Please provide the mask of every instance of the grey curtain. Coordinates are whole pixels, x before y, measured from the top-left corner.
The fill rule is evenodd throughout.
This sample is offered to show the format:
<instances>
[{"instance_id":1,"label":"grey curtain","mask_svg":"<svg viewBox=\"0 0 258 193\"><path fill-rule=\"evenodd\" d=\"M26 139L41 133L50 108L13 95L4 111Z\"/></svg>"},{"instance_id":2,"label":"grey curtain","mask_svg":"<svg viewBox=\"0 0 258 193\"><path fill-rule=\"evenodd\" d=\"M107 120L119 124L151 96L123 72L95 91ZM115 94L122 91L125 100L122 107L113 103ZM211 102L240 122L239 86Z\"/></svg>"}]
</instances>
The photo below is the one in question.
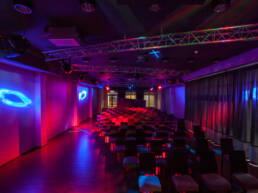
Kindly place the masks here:
<instances>
[{"instance_id":1,"label":"grey curtain","mask_svg":"<svg viewBox=\"0 0 258 193\"><path fill-rule=\"evenodd\" d=\"M225 135L229 135L241 141L250 143L254 146L258 146L258 94L257 90L258 80L258 67L257 65L251 68L233 71L210 77L189 82L186 85L186 104L185 106L186 120L193 122L195 124L200 124L205 129L207 133L211 132L219 133Z\"/></svg>"}]
</instances>

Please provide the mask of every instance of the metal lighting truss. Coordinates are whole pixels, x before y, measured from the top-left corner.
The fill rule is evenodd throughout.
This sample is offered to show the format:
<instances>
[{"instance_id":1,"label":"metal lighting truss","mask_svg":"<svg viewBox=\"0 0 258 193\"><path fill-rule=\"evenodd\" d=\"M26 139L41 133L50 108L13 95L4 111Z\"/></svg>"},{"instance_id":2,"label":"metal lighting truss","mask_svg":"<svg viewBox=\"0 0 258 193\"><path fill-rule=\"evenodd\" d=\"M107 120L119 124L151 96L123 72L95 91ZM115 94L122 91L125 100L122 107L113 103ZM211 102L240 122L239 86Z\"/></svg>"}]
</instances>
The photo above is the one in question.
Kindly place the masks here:
<instances>
[{"instance_id":1,"label":"metal lighting truss","mask_svg":"<svg viewBox=\"0 0 258 193\"><path fill-rule=\"evenodd\" d=\"M77 64L73 64L72 66L72 70L74 71L87 72L113 72L113 73L117 72L122 73L126 73L131 74L131 73L135 74L140 73L138 74L155 75L159 75L176 76L180 74L182 72L171 70L173 69L155 68L142 67L130 66L126 66L120 67L122 66L118 66L102 65L104 66L94 65Z\"/></svg>"},{"instance_id":2,"label":"metal lighting truss","mask_svg":"<svg viewBox=\"0 0 258 193\"><path fill-rule=\"evenodd\" d=\"M43 52L47 61L62 60L60 59L70 58L83 57L92 55L123 52L158 49L172 47L185 46L197 45L219 43L243 41L258 40L258 24L250 24L248 25L244 25L211 29L202 30L185 32L181 33L173 33L155 36L147 37L146 36L142 37L121 40L115 41L99 44L82 47L71 48L52 50Z\"/></svg>"}]
</instances>

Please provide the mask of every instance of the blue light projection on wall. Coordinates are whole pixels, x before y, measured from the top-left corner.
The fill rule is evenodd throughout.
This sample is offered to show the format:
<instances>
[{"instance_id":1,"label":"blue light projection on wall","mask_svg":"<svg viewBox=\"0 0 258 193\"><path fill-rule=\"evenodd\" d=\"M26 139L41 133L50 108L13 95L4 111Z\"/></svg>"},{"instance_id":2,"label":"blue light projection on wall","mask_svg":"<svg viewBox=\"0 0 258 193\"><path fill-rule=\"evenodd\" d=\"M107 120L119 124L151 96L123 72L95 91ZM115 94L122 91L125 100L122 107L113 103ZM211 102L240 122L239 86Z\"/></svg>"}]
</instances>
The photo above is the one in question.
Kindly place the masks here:
<instances>
[{"instance_id":1,"label":"blue light projection on wall","mask_svg":"<svg viewBox=\"0 0 258 193\"><path fill-rule=\"evenodd\" d=\"M78 97L79 101L83 101L83 100L87 99L88 95L89 91L88 93L88 88L84 87L80 87L82 88L79 88L79 92Z\"/></svg>"},{"instance_id":2,"label":"blue light projection on wall","mask_svg":"<svg viewBox=\"0 0 258 193\"><path fill-rule=\"evenodd\" d=\"M5 89L0 89L0 98L1 102L9 106L23 108L29 106L32 102L29 98L22 93L18 91L11 90Z\"/></svg>"},{"instance_id":3,"label":"blue light projection on wall","mask_svg":"<svg viewBox=\"0 0 258 193\"><path fill-rule=\"evenodd\" d=\"M249 88L248 90L244 90L242 93L242 95L246 102L247 100L248 102L249 98L249 97L253 97L251 98L250 99L254 100L253 101L257 99L257 88L255 87L254 86L251 92L250 92Z\"/></svg>"},{"instance_id":4,"label":"blue light projection on wall","mask_svg":"<svg viewBox=\"0 0 258 193\"><path fill-rule=\"evenodd\" d=\"M86 92L88 91L83 90L85 91L81 91L79 94L79 100L81 101L87 98L88 93Z\"/></svg>"},{"instance_id":5,"label":"blue light projection on wall","mask_svg":"<svg viewBox=\"0 0 258 193\"><path fill-rule=\"evenodd\" d=\"M257 96L257 90L255 86L253 89L253 100L256 100Z\"/></svg>"},{"instance_id":6,"label":"blue light projection on wall","mask_svg":"<svg viewBox=\"0 0 258 193\"><path fill-rule=\"evenodd\" d=\"M160 51L151 50L153 51L149 52L149 54L153 55L157 58L155 59L158 59L161 57L159 55Z\"/></svg>"}]
</instances>

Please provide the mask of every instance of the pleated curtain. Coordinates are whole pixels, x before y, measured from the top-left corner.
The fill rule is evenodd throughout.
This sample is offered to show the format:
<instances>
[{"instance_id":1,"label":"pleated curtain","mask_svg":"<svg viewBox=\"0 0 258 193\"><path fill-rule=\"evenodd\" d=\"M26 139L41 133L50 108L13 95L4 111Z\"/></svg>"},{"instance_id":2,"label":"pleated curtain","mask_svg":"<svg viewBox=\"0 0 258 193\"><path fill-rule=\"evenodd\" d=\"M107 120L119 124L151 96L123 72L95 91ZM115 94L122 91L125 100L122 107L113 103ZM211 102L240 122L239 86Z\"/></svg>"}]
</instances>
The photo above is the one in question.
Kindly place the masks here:
<instances>
[{"instance_id":1,"label":"pleated curtain","mask_svg":"<svg viewBox=\"0 0 258 193\"><path fill-rule=\"evenodd\" d=\"M207 135L218 135L218 137L225 135L231 136L240 141L251 143L254 146L258 146L258 94L257 90L258 80L258 67L257 65L251 68L233 71L202 79L196 80L186 83L186 98L185 113L186 120L190 121L195 124L201 125L206 132Z\"/></svg>"}]
</instances>

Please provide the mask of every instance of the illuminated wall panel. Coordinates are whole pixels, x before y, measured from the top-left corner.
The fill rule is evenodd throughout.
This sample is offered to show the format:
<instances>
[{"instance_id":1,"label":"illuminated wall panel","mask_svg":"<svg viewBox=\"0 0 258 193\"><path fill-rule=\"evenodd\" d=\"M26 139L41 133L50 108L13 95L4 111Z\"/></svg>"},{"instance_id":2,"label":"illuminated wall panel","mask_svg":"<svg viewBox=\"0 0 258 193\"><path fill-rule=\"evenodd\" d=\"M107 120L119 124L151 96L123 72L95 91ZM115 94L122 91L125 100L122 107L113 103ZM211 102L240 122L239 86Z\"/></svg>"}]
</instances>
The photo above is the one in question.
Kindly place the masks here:
<instances>
[{"instance_id":1,"label":"illuminated wall panel","mask_svg":"<svg viewBox=\"0 0 258 193\"><path fill-rule=\"evenodd\" d=\"M74 120L73 114L73 110L74 102L76 95L76 93L74 93L74 87L76 87L76 84L71 81L67 81L59 77L51 76L48 75L46 78L46 88L44 89L46 93L46 110L45 115L46 117L47 139L50 139L70 128L73 126L73 118Z\"/></svg>"},{"instance_id":2,"label":"illuminated wall panel","mask_svg":"<svg viewBox=\"0 0 258 193\"><path fill-rule=\"evenodd\" d=\"M186 86L183 85L175 87L175 96L174 111L174 115L178 118L184 118L185 106L185 87Z\"/></svg>"},{"instance_id":3,"label":"illuminated wall panel","mask_svg":"<svg viewBox=\"0 0 258 193\"><path fill-rule=\"evenodd\" d=\"M23 108L19 107L15 107L15 105L10 105L10 103L4 103L3 98L6 100L15 102L17 104L22 104L22 100L17 96L10 94L5 93L5 94L0 100L0 165L10 160L31 149L37 145L36 124L36 119L35 110L37 104L33 103L35 100L35 90L36 86L35 80L36 74L25 70L14 68L10 66L4 65L0 62L0 90L7 90L12 91L11 93L15 94L13 91L15 91L27 96L31 100L31 104Z\"/></svg>"},{"instance_id":4,"label":"illuminated wall panel","mask_svg":"<svg viewBox=\"0 0 258 193\"><path fill-rule=\"evenodd\" d=\"M92 89L86 86L77 86L77 96L78 104L77 102L78 108L78 123L79 123L90 118L90 103L92 91ZM79 97L80 95L86 97ZM84 94L81 93L86 93L86 95Z\"/></svg>"},{"instance_id":5,"label":"illuminated wall panel","mask_svg":"<svg viewBox=\"0 0 258 193\"><path fill-rule=\"evenodd\" d=\"M67 80L61 77L40 71L16 62L0 59L0 166L28 151L36 147L40 147L47 144L48 141L59 134L74 126L78 126L80 122L88 119L98 112L98 99L97 90L89 86L78 86L77 82L71 80Z\"/></svg>"},{"instance_id":6,"label":"illuminated wall panel","mask_svg":"<svg viewBox=\"0 0 258 193\"><path fill-rule=\"evenodd\" d=\"M162 91L165 96L166 97L162 97L162 101L161 102L163 107L163 111L168 112L166 113L174 115L177 118L184 118L185 108L185 85L183 84L176 84L169 88L167 88Z\"/></svg>"}]
</instances>

